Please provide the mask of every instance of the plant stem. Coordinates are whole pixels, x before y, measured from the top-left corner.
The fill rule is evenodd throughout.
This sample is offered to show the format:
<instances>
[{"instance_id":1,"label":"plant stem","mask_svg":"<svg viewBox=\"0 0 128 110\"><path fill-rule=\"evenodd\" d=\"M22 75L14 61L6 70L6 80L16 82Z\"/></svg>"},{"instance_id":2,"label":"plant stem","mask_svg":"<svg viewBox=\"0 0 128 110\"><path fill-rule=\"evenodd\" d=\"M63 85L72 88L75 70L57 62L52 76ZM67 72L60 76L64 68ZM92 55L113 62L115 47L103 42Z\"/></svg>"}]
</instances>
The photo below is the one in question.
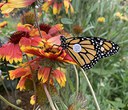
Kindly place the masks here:
<instances>
[{"instance_id":1,"label":"plant stem","mask_svg":"<svg viewBox=\"0 0 128 110\"><path fill-rule=\"evenodd\" d=\"M52 110L56 110L55 106L54 105L51 97L49 93L45 84L42 86L44 86L44 90L48 99L49 102L52 109Z\"/></svg>"},{"instance_id":2,"label":"plant stem","mask_svg":"<svg viewBox=\"0 0 128 110\"><path fill-rule=\"evenodd\" d=\"M0 99L6 103L8 105L16 109L17 110L25 110L21 108L16 106L16 105L13 104L8 101L2 96L0 94Z\"/></svg>"},{"instance_id":3,"label":"plant stem","mask_svg":"<svg viewBox=\"0 0 128 110\"><path fill-rule=\"evenodd\" d=\"M78 72L75 65L73 65L75 71L76 77L76 96L78 96L79 88L79 81Z\"/></svg>"},{"instance_id":4,"label":"plant stem","mask_svg":"<svg viewBox=\"0 0 128 110\"><path fill-rule=\"evenodd\" d=\"M35 7L34 10L34 12L36 25L38 29L40 36L42 39L42 34L40 30L39 24L38 23L38 19Z\"/></svg>"},{"instance_id":5,"label":"plant stem","mask_svg":"<svg viewBox=\"0 0 128 110\"><path fill-rule=\"evenodd\" d=\"M9 79L10 86L12 94L14 97L15 100L15 90L14 92L13 87L11 79L9 75L8 66L7 67L7 62L5 61L4 63L7 74L7 75Z\"/></svg>"},{"instance_id":6,"label":"plant stem","mask_svg":"<svg viewBox=\"0 0 128 110\"><path fill-rule=\"evenodd\" d=\"M94 99L95 105L96 103L97 110L101 110L98 103L95 93L89 80L84 70L81 68L82 71L85 77L89 87Z\"/></svg>"},{"instance_id":7,"label":"plant stem","mask_svg":"<svg viewBox=\"0 0 128 110\"><path fill-rule=\"evenodd\" d=\"M8 90L7 89L7 88L4 83L3 79L0 77L0 81L1 81L4 88L7 94L8 98L9 98L10 95Z\"/></svg>"},{"instance_id":8,"label":"plant stem","mask_svg":"<svg viewBox=\"0 0 128 110\"><path fill-rule=\"evenodd\" d=\"M30 64L29 65L32 76L32 79L34 91L34 95L36 96L37 90L36 90L35 77L34 73ZM26 58L29 63L29 59L27 55L26 54ZM33 109L34 110L35 110L36 106L35 104L36 104L35 102Z\"/></svg>"}]
</instances>

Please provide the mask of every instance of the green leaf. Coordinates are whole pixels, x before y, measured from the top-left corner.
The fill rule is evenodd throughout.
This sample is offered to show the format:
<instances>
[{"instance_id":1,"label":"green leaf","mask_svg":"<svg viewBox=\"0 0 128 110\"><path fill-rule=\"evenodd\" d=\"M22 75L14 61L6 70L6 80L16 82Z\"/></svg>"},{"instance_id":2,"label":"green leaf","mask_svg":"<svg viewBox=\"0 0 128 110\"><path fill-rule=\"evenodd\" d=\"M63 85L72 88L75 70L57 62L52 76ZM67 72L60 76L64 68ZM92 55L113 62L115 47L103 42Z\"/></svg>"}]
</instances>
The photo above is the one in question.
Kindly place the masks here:
<instances>
[{"instance_id":1,"label":"green leaf","mask_svg":"<svg viewBox=\"0 0 128 110\"><path fill-rule=\"evenodd\" d=\"M61 21L63 24L73 24L73 23L72 19L66 18L62 18Z\"/></svg>"}]
</instances>

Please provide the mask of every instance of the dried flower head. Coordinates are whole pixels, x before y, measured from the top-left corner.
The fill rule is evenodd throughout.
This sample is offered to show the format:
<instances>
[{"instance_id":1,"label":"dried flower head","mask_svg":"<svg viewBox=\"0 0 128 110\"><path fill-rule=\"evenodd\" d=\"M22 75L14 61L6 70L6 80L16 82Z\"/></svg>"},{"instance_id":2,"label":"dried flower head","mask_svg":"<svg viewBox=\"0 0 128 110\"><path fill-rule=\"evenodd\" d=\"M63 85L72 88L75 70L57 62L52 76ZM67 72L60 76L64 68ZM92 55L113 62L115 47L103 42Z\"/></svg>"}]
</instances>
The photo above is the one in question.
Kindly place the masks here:
<instances>
[{"instance_id":1,"label":"dried flower head","mask_svg":"<svg viewBox=\"0 0 128 110\"><path fill-rule=\"evenodd\" d=\"M83 28L82 27L78 25L74 25L73 28L73 32L77 35L78 35L83 32Z\"/></svg>"},{"instance_id":2,"label":"dried flower head","mask_svg":"<svg viewBox=\"0 0 128 110\"><path fill-rule=\"evenodd\" d=\"M29 24L33 25L35 22L35 17L33 12L29 12L25 13L25 14L21 16L21 20L22 24Z\"/></svg>"}]
</instances>

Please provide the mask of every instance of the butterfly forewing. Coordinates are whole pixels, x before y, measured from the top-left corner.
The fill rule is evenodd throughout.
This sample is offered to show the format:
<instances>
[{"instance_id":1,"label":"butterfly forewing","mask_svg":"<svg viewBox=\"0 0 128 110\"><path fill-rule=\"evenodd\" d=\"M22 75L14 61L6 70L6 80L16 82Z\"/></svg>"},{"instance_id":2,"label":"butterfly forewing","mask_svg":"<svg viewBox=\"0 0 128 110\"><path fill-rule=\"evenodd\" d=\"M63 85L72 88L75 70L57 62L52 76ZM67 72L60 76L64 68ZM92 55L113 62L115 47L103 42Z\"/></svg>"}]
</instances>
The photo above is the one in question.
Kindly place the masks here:
<instances>
[{"instance_id":1,"label":"butterfly forewing","mask_svg":"<svg viewBox=\"0 0 128 110\"><path fill-rule=\"evenodd\" d=\"M98 50L96 48L96 44L92 42L93 40L91 42L91 38L85 38L80 37L76 38L73 38L69 43L69 39L68 42L67 41L65 42L68 43L68 49L67 47L68 52L75 61L83 68L88 69L92 67L98 60L99 59L97 54L98 52ZM75 52L73 49L73 47L75 44L79 44L81 47L81 51L79 52Z\"/></svg>"}]
</instances>

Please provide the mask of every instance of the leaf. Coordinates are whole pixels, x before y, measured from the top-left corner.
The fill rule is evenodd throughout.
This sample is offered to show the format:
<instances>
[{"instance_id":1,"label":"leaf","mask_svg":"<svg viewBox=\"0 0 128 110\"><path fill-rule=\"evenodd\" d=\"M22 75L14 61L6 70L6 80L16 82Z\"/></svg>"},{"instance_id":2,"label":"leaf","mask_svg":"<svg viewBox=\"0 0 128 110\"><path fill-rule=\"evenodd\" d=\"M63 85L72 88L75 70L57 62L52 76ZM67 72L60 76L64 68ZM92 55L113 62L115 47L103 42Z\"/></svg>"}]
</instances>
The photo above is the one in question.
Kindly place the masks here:
<instances>
[{"instance_id":1,"label":"leaf","mask_svg":"<svg viewBox=\"0 0 128 110\"><path fill-rule=\"evenodd\" d=\"M66 18L62 18L61 21L63 24L73 24L73 23L72 19Z\"/></svg>"}]
</instances>

